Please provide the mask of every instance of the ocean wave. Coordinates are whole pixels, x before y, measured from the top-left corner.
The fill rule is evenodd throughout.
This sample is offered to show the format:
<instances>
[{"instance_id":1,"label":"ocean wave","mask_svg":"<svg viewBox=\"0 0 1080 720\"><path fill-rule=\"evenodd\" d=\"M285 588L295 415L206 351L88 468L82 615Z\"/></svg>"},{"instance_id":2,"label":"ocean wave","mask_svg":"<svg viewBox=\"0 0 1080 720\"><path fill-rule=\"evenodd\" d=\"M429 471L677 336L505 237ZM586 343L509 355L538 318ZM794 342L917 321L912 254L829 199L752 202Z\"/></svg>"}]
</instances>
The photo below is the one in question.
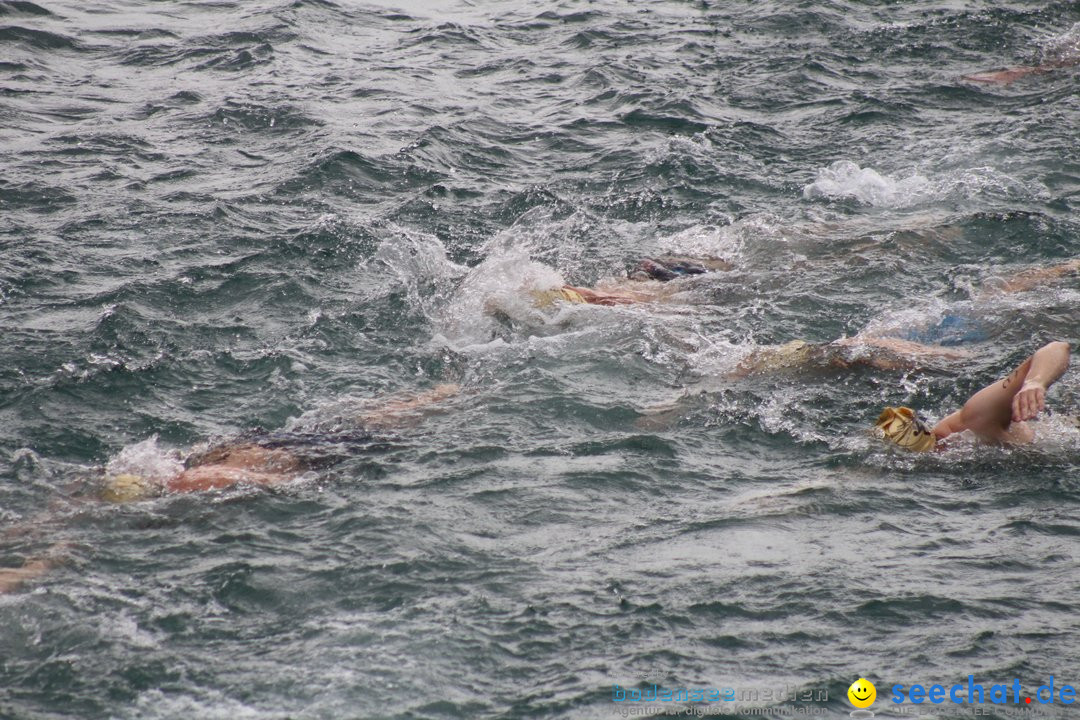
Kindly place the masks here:
<instances>
[{"instance_id":1,"label":"ocean wave","mask_svg":"<svg viewBox=\"0 0 1080 720\"><path fill-rule=\"evenodd\" d=\"M18 43L34 49L51 51L56 50L77 50L81 49L80 43L67 35L41 30L16 26L0 27L0 43Z\"/></svg>"},{"instance_id":2,"label":"ocean wave","mask_svg":"<svg viewBox=\"0 0 1080 720\"><path fill-rule=\"evenodd\" d=\"M0 0L0 16L9 15L15 15L19 14L37 16L49 16L53 14L50 11L43 7L27 0Z\"/></svg>"}]
</instances>

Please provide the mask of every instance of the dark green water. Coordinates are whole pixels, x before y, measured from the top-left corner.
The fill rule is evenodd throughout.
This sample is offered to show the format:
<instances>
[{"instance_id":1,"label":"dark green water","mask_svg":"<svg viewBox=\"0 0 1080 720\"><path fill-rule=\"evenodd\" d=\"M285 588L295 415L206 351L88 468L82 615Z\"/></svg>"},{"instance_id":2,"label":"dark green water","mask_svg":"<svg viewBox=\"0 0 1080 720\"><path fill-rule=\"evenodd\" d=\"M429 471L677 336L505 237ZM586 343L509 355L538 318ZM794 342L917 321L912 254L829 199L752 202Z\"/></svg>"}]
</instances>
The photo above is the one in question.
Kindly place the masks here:
<instances>
[{"instance_id":1,"label":"dark green water","mask_svg":"<svg viewBox=\"0 0 1080 720\"><path fill-rule=\"evenodd\" d=\"M13 567L62 543L64 563L0 601L0 718L617 718L611 686L826 689L825 716L847 717L846 687L862 675L878 685L877 715L888 716L889 686L967 681L1080 684L1080 433L1059 418L1042 420L1036 444L1017 450L962 446L928 458L889 451L866 433L883 404L909 404L938 419L1049 339L1078 342L1077 279L1007 296L983 292L1014 272L1075 257L1080 226L1080 72L1068 68L1003 86L967 84L962 75L1077 52L1078 2L559 3L90 2L0 1L0 567ZM429 417L284 487L174 496L120 506L93 501L106 465L153 474L194 446L255 428L313 428L356 413L372 397L459 381L465 392ZM914 371L857 370L724 379L755 346L924 328L951 314L972 318L984 330L966 358ZM562 278L583 285L620 273L641 255L669 251L725 256L736 269L696 281L671 306L530 308L521 286ZM1049 393L1053 408L1078 413L1076 368ZM934 716L970 717L970 707L939 705Z\"/></svg>"}]
</instances>

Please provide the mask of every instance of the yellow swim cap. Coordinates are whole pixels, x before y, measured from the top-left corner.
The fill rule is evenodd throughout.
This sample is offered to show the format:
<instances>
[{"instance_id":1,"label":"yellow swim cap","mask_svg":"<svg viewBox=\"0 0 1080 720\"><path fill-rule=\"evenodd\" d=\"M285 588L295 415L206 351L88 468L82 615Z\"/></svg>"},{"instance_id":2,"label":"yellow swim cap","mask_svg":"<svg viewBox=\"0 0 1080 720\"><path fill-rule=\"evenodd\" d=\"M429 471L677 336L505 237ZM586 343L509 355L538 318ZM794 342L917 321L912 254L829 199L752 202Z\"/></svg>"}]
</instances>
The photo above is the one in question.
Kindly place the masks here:
<instances>
[{"instance_id":1,"label":"yellow swim cap","mask_svg":"<svg viewBox=\"0 0 1080 720\"><path fill-rule=\"evenodd\" d=\"M813 346L802 340L794 340L779 346L764 348L749 357L744 363L750 372L757 373L767 373L796 368L805 364L809 359Z\"/></svg>"},{"instance_id":2,"label":"yellow swim cap","mask_svg":"<svg viewBox=\"0 0 1080 720\"><path fill-rule=\"evenodd\" d=\"M576 291L566 287L541 291L534 290L530 293L533 299L533 304L539 308L545 308L560 300L576 304L582 304L586 303L584 297Z\"/></svg>"},{"instance_id":3,"label":"yellow swim cap","mask_svg":"<svg viewBox=\"0 0 1080 720\"><path fill-rule=\"evenodd\" d=\"M155 494L158 489L156 485L146 478L133 474L124 473L110 477L102 491L101 496L104 501L120 503L130 502L140 500Z\"/></svg>"},{"instance_id":4,"label":"yellow swim cap","mask_svg":"<svg viewBox=\"0 0 1080 720\"><path fill-rule=\"evenodd\" d=\"M777 369L798 366L804 364L809 357L812 346L804 340L793 340L776 348L772 363Z\"/></svg>"},{"instance_id":5,"label":"yellow swim cap","mask_svg":"<svg viewBox=\"0 0 1080 720\"><path fill-rule=\"evenodd\" d=\"M914 411L906 407L886 407L877 420L875 427L882 437L902 447L912 450L922 452L932 450L936 445L936 439L933 433L921 419L917 417Z\"/></svg>"}]
</instances>

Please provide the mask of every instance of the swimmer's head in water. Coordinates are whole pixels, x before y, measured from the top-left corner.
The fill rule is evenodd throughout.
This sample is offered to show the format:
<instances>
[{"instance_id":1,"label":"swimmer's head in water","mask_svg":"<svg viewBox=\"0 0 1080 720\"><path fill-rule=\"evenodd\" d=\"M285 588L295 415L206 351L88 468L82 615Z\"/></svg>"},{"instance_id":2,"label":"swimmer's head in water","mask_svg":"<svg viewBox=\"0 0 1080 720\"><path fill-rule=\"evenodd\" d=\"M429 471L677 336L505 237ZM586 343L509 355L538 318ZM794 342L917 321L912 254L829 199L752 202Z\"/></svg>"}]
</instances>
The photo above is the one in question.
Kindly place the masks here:
<instances>
[{"instance_id":1,"label":"swimmer's head in water","mask_svg":"<svg viewBox=\"0 0 1080 720\"><path fill-rule=\"evenodd\" d=\"M760 374L778 372L800 367L810 362L815 346L802 340L794 340L779 346L762 348L751 355L741 363L741 368L745 373Z\"/></svg>"},{"instance_id":2,"label":"swimmer's head in water","mask_svg":"<svg viewBox=\"0 0 1080 720\"><path fill-rule=\"evenodd\" d=\"M541 308L545 308L550 306L557 301L563 301L575 304L583 304L587 302L578 291L565 287L541 291L531 291L534 306Z\"/></svg>"},{"instance_id":3,"label":"swimmer's head in water","mask_svg":"<svg viewBox=\"0 0 1080 720\"><path fill-rule=\"evenodd\" d=\"M704 274L709 272L730 270L734 267L730 262L717 258L693 258L682 256L669 255L641 259L634 268L628 270L628 277L633 280L655 280L666 282L683 277Z\"/></svg>"},{"instance_id":4,"label":"swimmer's head in water","mask_svg":"<svg viewBox=\"0 0 1080 720\"><path fill-rule=\"evenodd\" d=\"M920 452L932 450L936 445L936 439L931 429L908 407L886 407L877 420L875 427L880 436L904 448Z\"/></svg>"},{"instance_id":5,"label":"swimmer's head in water","mask_svg":"<svg viewBox=\"0 0 1080 720\"><path fill-rule=\"evenodd\" d=\"M158 485L145 477L128 473L124 473L108 477L101 494L102 499L109 502L122 503L131 502L157 495L160 489Z\"/></svg>"}]
</instances>

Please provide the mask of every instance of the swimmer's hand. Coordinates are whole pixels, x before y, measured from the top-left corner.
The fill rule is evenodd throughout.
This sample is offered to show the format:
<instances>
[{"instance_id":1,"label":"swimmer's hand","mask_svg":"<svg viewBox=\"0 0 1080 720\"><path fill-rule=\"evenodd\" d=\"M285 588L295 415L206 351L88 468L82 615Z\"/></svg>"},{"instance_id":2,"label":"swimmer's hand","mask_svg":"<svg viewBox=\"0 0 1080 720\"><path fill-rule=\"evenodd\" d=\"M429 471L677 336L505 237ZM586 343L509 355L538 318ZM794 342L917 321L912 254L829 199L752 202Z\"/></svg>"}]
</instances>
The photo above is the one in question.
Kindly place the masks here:
<instances>
[{"instance_id":1,"label":"swimmer's hand","mask_svg":"<svg viewBox=\"0 0 1080 720\"><path fill-rule=\"evenodd\" d=\"M1024 382L1019 392L1012 399L1012 422L1020 422L1032 419L1045 409L1045 399L1046 387L1038 380L1029 379Z\"/></svg>"}]
</instances>

